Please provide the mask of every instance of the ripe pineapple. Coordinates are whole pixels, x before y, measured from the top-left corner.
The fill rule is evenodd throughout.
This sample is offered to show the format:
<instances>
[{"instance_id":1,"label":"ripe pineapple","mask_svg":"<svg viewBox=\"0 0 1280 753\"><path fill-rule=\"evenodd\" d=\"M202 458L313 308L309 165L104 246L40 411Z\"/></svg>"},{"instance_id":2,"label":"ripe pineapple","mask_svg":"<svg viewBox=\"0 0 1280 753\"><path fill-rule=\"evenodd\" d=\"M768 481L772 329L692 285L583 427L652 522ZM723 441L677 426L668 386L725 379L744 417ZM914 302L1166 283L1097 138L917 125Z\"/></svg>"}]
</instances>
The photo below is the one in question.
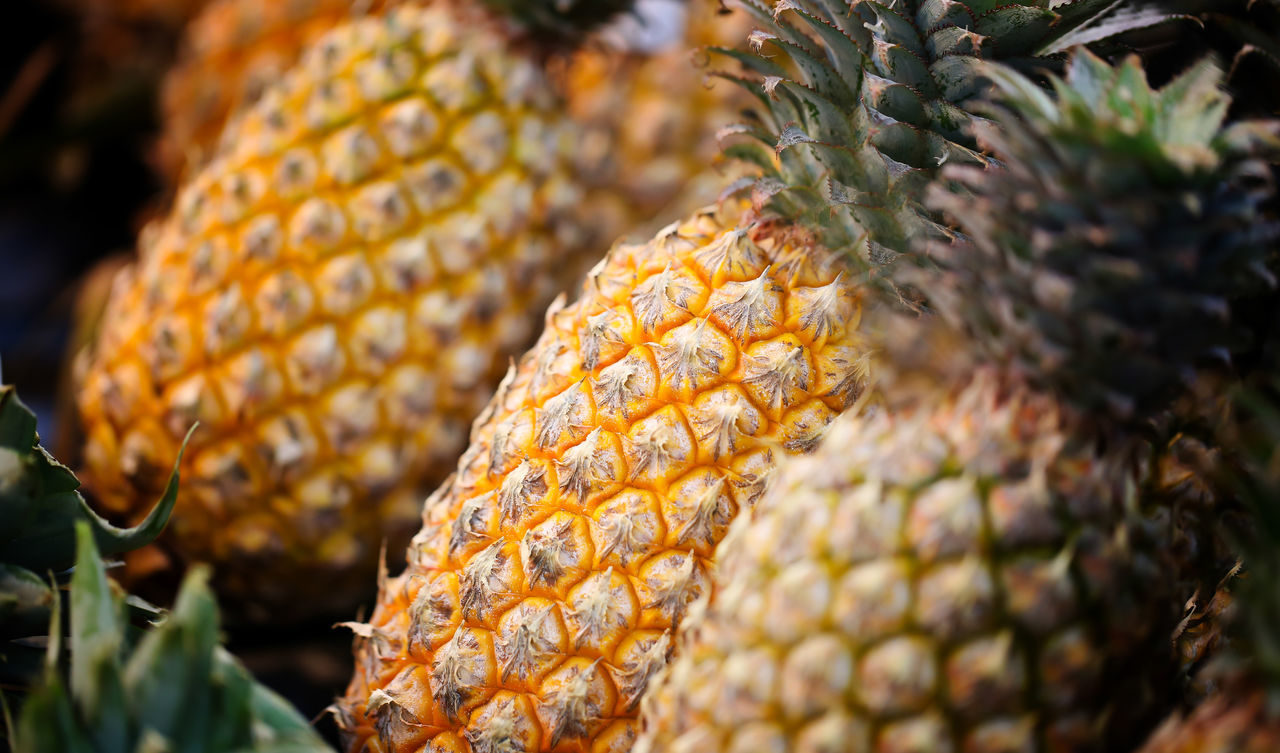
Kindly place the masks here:
<instances>
[{"instance_id":1,"label":"ripe pineapple","mask_svg":"<svg viewBox=\"0 0 1280 753\"><path fill-rule=\"evenodd\" d=\"M214 0L188 25L179 62L166 76L160 97L164 129L158 155L162 172L175 182L186 169L197 169L209 160L229 115L255 102L265 89L291 68L304 51L330 29L351 18L395 4L396 0L284 0L275 3L256 0Z\"/></svg>"},{"instance_id":2,"label":"ripe pineapple","mask_svg":"<svg viewBox=\"0 0 1280 753\"><path fill-rule=\"evenodd\" d=\"M987 66L1010 104L990 110L984 140L1003 168L948 168L956 193L933 190L931 205L955 220L963 234L952 247L930 244L941 271L907 276L930 295L937 317L879 327L886 351L884 405L867 415L841 417L812 456L787 461L751 516L742 516L720 547L713 595L680 630L675 658L644 701L639 751L1070 751L1126 749L1166 704L1174 662L1168 638L1181 609L1179 564L1171 553L1177 510L1156 490L1145 421L1167 406L1196 359L1234 341L1229 296L1247 291L1248 267L1266 258L1266 242L1255 235L1258 197L1232 180L1251 166L1236 150L1246 131L1221 129L1226 103L1211 65L1197 66L1159 92L1150 90L1135 60L1113 69L1084 51L1075 54L1067 81L1054 81L1057 100L1008 69Z\"/></svg>"},{"instance_id":3,"label":"ripe pineapple","mask_svg":"<svg viewBox=\"0 0 1280 753\"><path fill-rule=\"evenodd\" d=\"M711 167L719 155L716 131L740 118L741 111L751 105L754 98L740 86L708 75L706 46L739 47L750 30L751 17L741 9L732 10L715 0L695 0L675 9L685 16L683 34L654 51L633 40L625 41L638 48L620 50L606 42L581 50L568 64L563 75L569 111L588 128L584 146L594 164L592 199L622 232L635 232L658 216L680 216L715 199L726 181L727 166ZM653 2L653 14L672 12L672 3ZM640 32L658 24L650 19Z\"/></svg>"},{"instance_id":4,"label":"ripe pineapple","mask_svg":"<svg viewBox=\"0 0 1280 753\"><path fill-rule=\"evenodd\" d=\"M359 625L358 671L339 713L352 750L490 749L535 750L578 745L626 751L635 732L635 705L649 677L665 661L669 631L707 582L712 551L736 512L752 504L776 455L807 450L831 418L854 398L862 381L858 294L833 256L812 246L808 238L765 225L742 225L744 207L729 205L674 223L646 244L616 246L589 276L577 303L551 307L542 338L511 372L477 424L456 474L427 501L405 574L383 583L378 607L367 625Z\"/></svg>"},{"instance_id":5,"label":"ripe pineapple","mask_svg":"<svg viewBox=\"0 0 1280 753\"><path fill-rule=\"evenodd\" d=\"M569 32L568 25L605 21L609 4L584 6L585 17L559 19L551 8L517 45L514 22L503 22L475 7L442 2L348 23L322 38L297 66L230 128L227 150L184 185L171 214L143 232L139 263L117 281L104 319L107 323L83 369L79 406L85 428L87 483L110 512L128 518L159 483L187 427L201 422L182 468L187 483L167 543L180 560L214 562L218 586L245 616L283 621L349 605L371 584L380 541L409 535L425 487L444 477L509 357L530 335L530 314L549 302L557 268L585 242L573 161L576 134L531 53Z\"/></svg>"}]
</instances>

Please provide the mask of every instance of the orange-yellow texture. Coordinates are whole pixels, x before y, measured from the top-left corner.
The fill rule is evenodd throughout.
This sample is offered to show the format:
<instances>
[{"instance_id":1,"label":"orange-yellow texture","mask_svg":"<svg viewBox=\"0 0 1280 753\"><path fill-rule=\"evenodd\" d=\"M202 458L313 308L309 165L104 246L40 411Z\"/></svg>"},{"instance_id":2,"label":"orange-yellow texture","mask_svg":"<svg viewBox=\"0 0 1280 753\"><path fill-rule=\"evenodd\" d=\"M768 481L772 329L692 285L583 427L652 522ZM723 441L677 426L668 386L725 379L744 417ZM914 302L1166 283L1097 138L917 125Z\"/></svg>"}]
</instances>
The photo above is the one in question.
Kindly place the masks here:
<instances>
[{"instance_id":1,"label":"orange-yellow texture","mask_svg":"<svg viewBox=\"0 0 1280 753\"><path fill-rule=\"evenodd\" d=\"M182 463L182 491L166 542L182 559L214 562L219 586L237 607L266 609L273 618L343 607L371 589L377 552L384 537L413 530L424 493L443 478L466 443L467 427L488 399L510 356L526 345L555 285L552 272L577 245L570 153L576 138L534 62L508 51L504 38L454 8L403 8L341 27L322 39L300 64L235 124L228 150L185 185L170 216L145 231L137 264L116 282L101 335L83 373L79 405L86 432L87 482L108 510L126 517L140 513L163 485L183 435L197 419L201 424Z\"/></svg>"},{"instance_id":2,"label":"orange-yellow texture","mask_svg":"<svg viewBox=\"0 0 1280 753\"><path fill-rule=\"evenodd\" d=\"M715 135L721 128L741 120L741 111L755 100L748 91L732 82L709 75L715 69L703 48L712 45L742 47L750 30L750 16L741 10L730 11L715 0L692 0L686 4L687 20L683 36L656 52L621 52L608 46L590 46L578 52L567 69L565 88L571 114L587 128L588 138L583 147L596 167L595 183L610 189L607 198L623 204L616 211L624 215L623 231L631 231L658 216L680 216L714 200L727 181L727 166L718 166L720 149Z\"/></svg>"},{"instance_id":3,"label":"orange-yellow texture","mask_svg":"<svg viewBox=\"0 0 1280 753\"><path fill-rule=\"evenodd\" d=\"M405 573L381 584L379 603L369 623L357 626L357 672L337 712L351 751L627 750L637 731L637 703L651 675L665 663L673 627L708 584L712 553L737 512L754 504L778 455L809 451L828 422L860 391L864 352L858 335L860 301L833 256L774 226L740 226L736 208L697 213L639 245L618 244L589 275L578 302L551 307L541 339L512 370L480 419L454 476L427 500Z\"/></svg>"},{"instance_id":4,"label":"orange-yellow texture","mask_svg":"<svg viewBox=\"0 0 1280 753\"><path fill-rule=\"evenodd\" d=\"M160 150L161 167L165 174L176 181L185 170L196 169L209 160L228 117L254 102L270 84L284 75L310 44L338 24L395 4L398 0L214 0L191 22L184 35L180 59L166 77L161 94L163 133Z\"/></svg>"}]
</instances>

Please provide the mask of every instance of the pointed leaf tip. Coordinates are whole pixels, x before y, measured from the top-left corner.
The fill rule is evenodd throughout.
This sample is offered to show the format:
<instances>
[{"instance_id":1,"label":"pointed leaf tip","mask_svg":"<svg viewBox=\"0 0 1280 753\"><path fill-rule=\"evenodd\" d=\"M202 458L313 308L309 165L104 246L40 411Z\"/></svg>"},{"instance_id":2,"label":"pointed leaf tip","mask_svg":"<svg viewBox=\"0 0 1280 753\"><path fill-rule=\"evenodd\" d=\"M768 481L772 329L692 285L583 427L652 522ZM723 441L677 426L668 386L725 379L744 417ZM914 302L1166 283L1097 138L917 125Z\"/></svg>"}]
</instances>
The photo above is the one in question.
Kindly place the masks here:
<instances>
[{"instance_id":1,"label":"pointed leaf tip","mask_svg":"<svg viewBox=\"0 0 1280 753\"><path fill-rule=\"evenodd\" d=\"M81 507L95 527L94 534L103 552L108 556L146 546L155 540L165 528L176 503L180 479L180 467L182 458L192 437L199 426L197 421L191 426L181 445L163 495L143 521L134 527L127 529L117 528L96 514L82 498Z\"/></svg>"}]
</instances>

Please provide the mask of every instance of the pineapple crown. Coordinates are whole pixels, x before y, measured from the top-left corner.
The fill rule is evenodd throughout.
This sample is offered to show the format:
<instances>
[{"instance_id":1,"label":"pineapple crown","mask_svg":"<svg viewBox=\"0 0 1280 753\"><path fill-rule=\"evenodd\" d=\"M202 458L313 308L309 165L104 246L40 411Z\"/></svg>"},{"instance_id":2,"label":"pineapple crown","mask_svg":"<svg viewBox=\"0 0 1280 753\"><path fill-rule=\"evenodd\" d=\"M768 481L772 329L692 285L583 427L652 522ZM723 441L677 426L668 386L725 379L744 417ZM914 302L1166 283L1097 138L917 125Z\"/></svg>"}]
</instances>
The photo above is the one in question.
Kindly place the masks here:
<instances>
[{"instance_id":1,"label":"pineapple crown","mask_svg":"<svg viewBox=\"0 0 1280 753\"><path fill-rule=\"evenodd\" d=\"M39 443L34 414L20 401L13 386L0 386L0 687L26 688L39 672L42 652L31 645L29 639L43 636L60 601L60 593L76 560L76 524L83 524L97 547L109 556L150 544L164 528L176 501L178 477L176 465L163 496L144 521L130 529L117 529L93 512L78 492L79 482L70 470L53 459ZM149 617L155 612L137 604L134 616Z\"/></svg>"},{"instance_id":2,"label":"pineapple crown","mask_svg":"<svg viewBox=\"0 0 1280 753\"><path fill-rule=\"evenodd\" d=\"M938 270L903 270L911 283L927 291L940 316L984 362L1005 366L1098 416L1141 423L1169 404L1207 359L1221 362L1250 341L1249 327L1232 314L1235 306L1270 287L1276 227L1263 219L1259 208L1274 192L1263 153L1276 154L1275 123L1223 124L1230 99L1220 87L1221 73L1211 61L1198 63L1159 91L1151 89L1136 58L1114 68L1083 49L1073 56L1066 78L1050 77L1055 97L1013 70L989 65L985 74L999 86L1002 103L985 109L992 121L977 128L981 141L1002 163L986 169L950 165L929 197L928 205L952 219L960 233L952 243L929 242L925 251L938 263Z\"/></svg>"},{"instance_id":3,"label":"pineapple crown","mask_svg":"<svg viewBox=\"0 0 1280 753\"><path fill-rule=\"evenodd\" d=\"M254 681L246 669L218 645L218 613L204 569L190 572L171 612L151 630L134 630L125 619L125 600L109 585L90 524L80 520L74 525L79 554L70 584L70 658L64 662L57 631L50 642L42 685L25 700L11 738L14 753L91 753L95 751L181 750L215 753L220 751L298 753L329 750L301 716L280 697ZM58 609L52 619L58 625Z\"/></svg>"},{"instance_id":4,"label":"pineapple crown","mask_svg":"<svg viewBox=\"0 0 1280 753\"><path fill-rule=\"evenodd\" d=\"M742 135L725 144L726 156L752 164L757 174L734 185L729 192L749 192L756 207L812 227L829 248L845 249L870 268L913 248L912 238L938 234L933 213L919 203L924 189L944 164L985 164L969 128L976 118L972 106L990 86L983 60L996 60L1023 69L1054 66L1057 53L1076 42L1100 40L1163 20L1164 15L1118 13L1112 0L780 0L770 9L763 0L739 0L760 25L748 39L753 52L711 48L742 63L745 75L717 74L742 84L760 100L752 121L723 129L722 136Z\"/></svg>"},{"instance_id":5,"label":"pineapple crown","mask_svg":"<svg viewBox=\"0 0 1280 753\"><path fill-rule=\"evenodd\" d=\"M555 50L576 47L584 42L588 34L633 11L635 0L483 0L484 5L499 17L510 20L528 37L547 49Z\"/></svg>"}]
</instances>

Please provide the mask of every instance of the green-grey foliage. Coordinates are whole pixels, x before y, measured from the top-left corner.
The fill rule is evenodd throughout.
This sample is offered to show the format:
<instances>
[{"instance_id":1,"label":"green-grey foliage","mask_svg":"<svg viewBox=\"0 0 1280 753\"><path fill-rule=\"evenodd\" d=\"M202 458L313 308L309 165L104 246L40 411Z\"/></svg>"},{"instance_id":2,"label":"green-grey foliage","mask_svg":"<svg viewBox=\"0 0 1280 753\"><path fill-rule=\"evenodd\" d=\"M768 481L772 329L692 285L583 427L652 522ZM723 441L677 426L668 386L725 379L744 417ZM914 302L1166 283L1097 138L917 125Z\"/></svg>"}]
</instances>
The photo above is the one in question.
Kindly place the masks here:
<instances>
[{"instance_id":1,"label":"green-grey foliage","mask_svg":"<svg viewBox=\"0 0 1280 753\"><path fill-rule=\"evenodd\" d=\"M1075 54L1065 78L1052 78L1052 93L1006 67L988 66L984 74L999 86L1001 105L984 110L991 120L979 129L983 143L1002 163L986 169L956 165L943 170L950 188L931 191L930 206L949 217L962 234L956 242L929 245L942 270L932 280L915 283L928 289L933 307L985 362L1005 364L1086 409L1123 420L1148 418L1168 403L1208 359L1227 361L1234 349L1252 347L1250 322L1232 316L1236 302L1269 289L1277 231L1258 209L1275 192L1264 157L1277 153L1277 123L1224 123L1230 100L1221 87L1221 71L1209 60L1197 64L1160 90L1152 89L1135 57L1114 68L1083 49Z\"/></svg>"},{"instance_id":2,"label":"green-grey foliage","mask_svg":"<svg viewBox=\"0 0 1280 753\"><path fill-rule=\"evenodd\" d=\"M311 753L328 749L302 717L280 697L256 682L244 668L219 645L217 608L203 568L190 572L171 612L140 638L127 621L125 599L109 584L90 523L77 520L75 530L79 553L70 584L70 636L50 641L41 684L28 696L17 718L12 742L14 753L147 753L165 751L192 753L248 752ZM60 639L67 642L69 660L60 649Z\"/></svg>"},{"instance_id":3,"label":"green-grey foliage","mask_svg":"<svg viewBox=\"0 0 1280 753\"><path fill-rule=\"evenodd\" d=\"M61 590L76 559L75 523L85 522L99 549L108 556L142 547L155 539L166 525L176 499L178 478L176 469L160 501L143 522L131 529L116 528L93 512L78 491L79 482L70 470L55 460L40 446L34 414L21 402L12 386L0 386L0 684L7 688L23 688L40 665L40 650L29 643L31 638L44 636Z\"/></svg>"},{"instance_id":4,"label":"green-grey foliage","mask_svg":"<svg viewBox=\"0 0 1280 753\"><path fill-rule=\"evenodd\" d=\"M818 230L827 246L847 249L872 264L912 249L912 239L935 231L934 216L920 204L925 187L945 164L985 164L969 129L976 118L971 106L989 87L984 61L995 60L1023 69L1051 68L1069 34L1090 32L1088 40L1106 37L1158 22L1160 15L1118 16L1115 0L781 0L775 6L762 0L740 0L760 24L750 39L754 52L723 49L718 51L741 61L748 73L739 80L761 99L753 121L728 129L750 138L732 140L725 153L755 165L759 175L746 186L756 201L788 219L799 220Z\"/></svg>"}]
</instances>

